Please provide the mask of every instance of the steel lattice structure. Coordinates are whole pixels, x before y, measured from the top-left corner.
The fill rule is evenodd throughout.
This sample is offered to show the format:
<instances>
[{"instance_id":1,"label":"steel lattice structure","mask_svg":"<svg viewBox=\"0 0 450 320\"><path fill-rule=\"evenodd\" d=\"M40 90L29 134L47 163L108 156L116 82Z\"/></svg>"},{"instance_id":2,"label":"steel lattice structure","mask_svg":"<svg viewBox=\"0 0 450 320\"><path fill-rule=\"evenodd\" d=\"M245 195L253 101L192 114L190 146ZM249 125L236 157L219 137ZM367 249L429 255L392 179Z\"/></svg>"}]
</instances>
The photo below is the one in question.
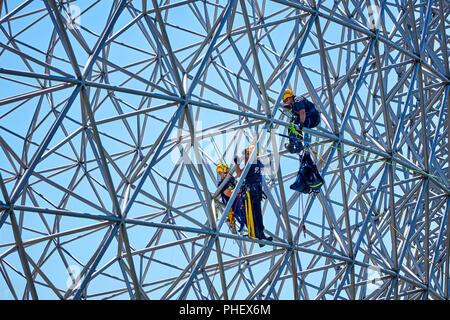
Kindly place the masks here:
<instances>
[{"instance_id":1,"label":"steel lattice structure","mask_svg":"<svg viewBox=\"0 0 450 320\"><path fill-rule=\"evenodd\" d=\"M0 299L442 299L449 299L449 178L450 2L446 0L336 0L332 1L260 0L204 0L24 1L2 0L0 4ZM263 178L267 199L262 203L266 233L275 238L270 243L231 233L225 220L229 208L219 204L215 166L222 161L231 166L234 153L239 154L250 142L256 142L269 169ZM298 168L298 159L283 148L289 121L279 102L286 87L314 102L321 113L320 127L303 130L311 134L313 156L326 182L318 194L301 195L290 189Z\"/></svg>"}]
</instances>

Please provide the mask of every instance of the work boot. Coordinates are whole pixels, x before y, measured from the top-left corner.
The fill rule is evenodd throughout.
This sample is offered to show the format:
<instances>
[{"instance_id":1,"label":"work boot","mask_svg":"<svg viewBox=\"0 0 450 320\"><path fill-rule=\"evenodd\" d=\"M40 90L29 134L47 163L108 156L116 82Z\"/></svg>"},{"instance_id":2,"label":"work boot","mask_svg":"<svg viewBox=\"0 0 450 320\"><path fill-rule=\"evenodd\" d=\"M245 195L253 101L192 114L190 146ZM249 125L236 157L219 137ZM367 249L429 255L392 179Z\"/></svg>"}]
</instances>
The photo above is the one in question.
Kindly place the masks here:
<instances>
[{"instance_id":1,"label":"work boot","mask_svg":"<svg viewBox=\"0 0 450 320\"><path fill-rule=\"evenodd\" d=\"M293 154L296 153L298 154L299 153L303 150L303 145L301 141L299 140L297 140L297 143L294 143L293 139L292 141L291 139L289 143L285 143L285 147L288 151L288 152Z\"/></svg>"},{"instance_id":2,"label":"work boot","mask_svg":"<svg viewBox=\"0 0 450 320\"><path fill-rule=\"evenodd\" d=\"M269 236L268 237L263 234L262 237L258 237L258 239L263 240L272 241L273 239L273 237ZM259 247L264 247L265 245L266 244L259 243Z\"/></svg>"},{"instance_id":3,"label":"work boot","mask_svg":"<svg viewBox=\"0 0 450 320\"><path fill-rule=\"evenodd\" d=\"M285 147L288 151L290 153L295 153L295 147L293 142L291 140L289 143L285 143Z\"/></svg>"}]
</instances>

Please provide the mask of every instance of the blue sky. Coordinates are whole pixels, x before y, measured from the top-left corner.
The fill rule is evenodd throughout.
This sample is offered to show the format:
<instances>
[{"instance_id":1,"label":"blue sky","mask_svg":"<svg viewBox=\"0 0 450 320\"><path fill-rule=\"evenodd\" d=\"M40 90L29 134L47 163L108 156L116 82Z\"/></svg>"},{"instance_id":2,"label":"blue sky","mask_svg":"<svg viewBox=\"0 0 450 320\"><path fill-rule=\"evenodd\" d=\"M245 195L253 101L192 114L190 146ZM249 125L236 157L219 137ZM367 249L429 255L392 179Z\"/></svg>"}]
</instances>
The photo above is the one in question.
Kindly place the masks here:
<instances>
[{"instance_id":1,"label":"blue sky","mask_svg":"<svg viewBox=\"0 0 450 320\"><path fill-rule=\"evenodd\" d=\"M177 110L173 106L152 112L147 119L142 115L99 125L103 145L110 155L130 150L138 136L139 129L145 123L147 127L139 145L145 153L164 127L164 122ZM256 94L249 90L247 76L240 69L239 60L231 48L223 51L230 43L225 41L214 54L217 69L209 65L204 82L227 95L232 95L222 79L240 72L241 81L233 81L234 88L241 87L242 96L236 97L254 109L259 104ZM171 45L185 69L192 60L182 61L198 47L178 52L179 48L199 42L207 32L188 7L184 5L170 10L169 21L180 26L184 30L166 26ZM153 49L136 24L116 39L109 52L109 61L121 67L155 57ZM9 114L3 113L19 103L1 106L1 135L20 157L24 142L3 128L14 131L22 137L26 135L40 97L34 97ZM44 52L48 49L53 30L50 18L46 17L16 38L22 51L42 61L45 56L23 45L25 43ZM94 161L86 166L94 180L81 179L75 191L96 205L112 209L112 203L105 189L102 176ZM83 263L88 261L108 229L104 229L63 245L68 265L79 266L77 259ZM119 115L118 105L124 113L134 111L141 106L141 97L117 92L118 104L114 104L105 90L100 90L98 101L104 101L95 112L96 121ZM98 38L85 30L101 34L112 3L102 1L81 16L80 31L91 49ZM175 186L167 183L157 173L170 174L174 165L167 157L156 165L152 174L154 182L147 178L143 190L149 190L156 196L156 184L166 200L171 199ZM32 176L30 180L39 206L49 207L60 204L63 192L46 183L35 183L38 179ZM67 274L59 256L55 252L42 267L58 288L66 289ZM70 145L66 144L57 151L70 158L52 154L36 167L37 171L73 164L76 157ZM42 141L55 119L47 96L36 116L43 121L33 135L33 141ZM317 52L300 59L314 88L322 85L320 56ZM295 22L287 21L270 31L275 51L280 54L286 46ZM161 213L160 205L140 194L129 215L132 218ZM171 247L157 252L153 259L182 267L187 264L181 247ZM201 108L199 118L204 129L228 120L235 120L236 116ZM62 124L69 135L80 127L81 117L80 101L78 97ZM272 73L277 57L269 53L272 44L266 36L261 42L270 61L261 55L260 60L263 77L266 81ZM24 85L0 78L0 99L34 90ZM123 287L123 283L105 275L100 275L89 287L89 292L105 291ZM150 240L145 227L137 226L129 229L130 242L135 249L144 249ZM146 281L179 275L179 270L154 262L147 276ZM13 53L0 51L0 67L28 71L23 61ZM237 104L207 89L202 93L198 85L193 97L203 94L205 99L236 111ZM198 198L194 190L180 186L172 206L184 205ZM65 207L74 211L95 214L105 214L71 196ZM25 226L31 226L45 233L46 227L39 215L19 213ZM63 217L59 226L63 231L86 226L97 222ZM48 250L58 250L53 243L42 242L27 248L27 252L36 262L49 244ZM323 210L319 201L315 200L307 220L321 226L324 222ZM44 11L28 17L17 19L11 25L13 35L43 15ZM332 22L324 34L326 40L335 43L341 42L342 27ZM68 35L80 66L84 66L89 56L72 35ZM53 92L51 98L60 111L74 87ZM288 85L298 94L308 94L303 80L296 70ZM277 216L269 205L264 218L266 230L276 233ZM282 158L281 166L283 174L295 172L299 162L294 158ZM66 187L76 171L75 167L50 179ZM0 161L3 179L9 179L14 170L2 151ZM129 77L120 72L110 72L114 67L108 66L110 84L119 85ZM246 55L249 49L248 38L235 36L234 40L241 55ZM102 266L118 253L117 242L113 241L98 266ZM348 87L344 86L335 102L340 112L350 93ZM117 21L114 33L131 21L131 14L126 10ZM53 59L52 65L71 75L73 71L69 63ZM126 171L135 154L130 153L117 162L122 171ZM221 159L207 138L201 146L211 152L210 157L217 162ZM354 61L354 56L343 57L338 76L346 75L346 67ZM237 243L231 239L220 241L233 254L239 255ZM123 85L128 88L145 91L147 86L140 81L132 80ZM205 210L201 206L188 213L202 222L206 221ZM72 140L77 155L81 155L80 145L85 136L79 132ZM270 95L274 100L283 83L278 78L270 87ZM123 278L119 264L115 263L107 268L108 274ZM303 52L319 49L314 36L307 40ZM155 62L140 74L140 78L151 79L155 70ZM50 144L50 149L64 139L66 135L60 128ZM265 7L267 17L281 9L280 5L271 2ZM164 230L159 243L168 243L176 239L174 234ZM2 232L0 239L2 244L15 242L11 232ZM340 188L336 187L328 196L336 202L342 203ZM28 12L43 8L43 1L34 1L23 12ZM296 202L289 214L293 218L302 216L303 211ZM59 41L54 49L55 56L68 60ZM32 239L43 235L23 229L22 239ZM20 268L18 254L10 254L7 259L10 264ZM51 291L40 288L40 298L55 298ZM121 177L110 165L110 169L116 188ZM44 73L44 67L30 61L34 73ZM294 192L288 188L295 178L284 183L287 200ZM38 86L37 82L30 78L6 76ZM180 182L192 186L192 181L185 170ZM329 50L330 57L335 67L339 50ZM216 180L207 174L207 183L210 190L214 190ZM76 1L76 5L84 11L92 1ZM253 267L254 277L264 273L264 265ZM366 172L360 171L369 177L381 164L376 164ZM11 299L11 294L0 289L0 299ZM11 282L24 286L23 278L16 275ZM208 15L211 21L215 14L212 5L207 5ZM147 107L163 104L165 100L153 99ZM302 266L306 266L310 258L307 254L301 254ZM51 229L55 220L54 216L44 215ZM214 140L221 145L228 137L220 134ZM128 69L136 73L147 64L143 63ZM88 143L86 159L93 159L94 155ZM359 92L365 100L368 92L364 84ZM95 104L95 88L90 88L91 103ZM243 26L243 19L238 14L234 25ZM395 84L396 78L390 74L388 88ZM216 263L216 254L211 254L207 263ZM4 32L0 32L0 43L7 44ZM318 228L309 223L306 228L314 233ZM194 243L186 245L186 252L192 253ZM135 255L134 266L140 266L142 260ZM334 206L336 216L340 216L342 207ZM8 192L12 191L14 181L6 184ZM302 194L300 203L306 205L307 196ZM28 154L33 155L37 148L31 145ZM351 175L347 173L341 178L351 182ZM359 121L351 121L358 133ZM179 219L187 226L193 226L188 220ZM254 247L254 252L271 249ZM221 278L217 274L213 281L218 284ZM45 201L37 195L43 194L51 203ZM325 99L325 92L317 92L318 96ZM191 110L194 116L199 110L194 106ZM232 270L227 273L227 280L233 277ZM359 42L355 44L360 52L363 45ZM347 197L351 200L355 195L352 190ZM280 15L275 15L267 21L279 19ZM230 164L232 157L231 153L225 160ZM337 170L336 162L328 170ZM246 144L240 144L238 151L242 151ZM334 176L327 175L327 185ZM62 243L72 237L59 238ZM8 1L10 11L15 3ZM128 298L127 292L117 298ZM27 197L25 205L33 205ZM229 71L220 68L223 62ZM98 71L99 62L94 68L94 74ZM96 186L97 196L93 192L92 185ZM155 296L166 289L154 291ZM346 133L344 138L351 140L351 136ZM300 241L310 240L301 235ZM2 24L9 32L10 25ZM291 286L292 282L286 281L285 286ZM378 177L372 184L378 186ZM321 28L326 20L320 19ZM251 58L247 65L254 66ZM215 165L211 163L211 169L215 172ZM353 214L352 220L361 218ZM169 86L165 89L170 91L174 88ZM172 179L178 177L177 170ZM118 142L114 137L127 143ZM278 145L282 141L278 135ZM226 232L225 224L221 231ZM164 68L164 63L157 67ZM194 74L197 67L189 74ZM284 133L280 126L279 133ZM45 172L46 177L52 172ZM127 129L129 125L132 135Z\"/></svg>"}]
</instances>

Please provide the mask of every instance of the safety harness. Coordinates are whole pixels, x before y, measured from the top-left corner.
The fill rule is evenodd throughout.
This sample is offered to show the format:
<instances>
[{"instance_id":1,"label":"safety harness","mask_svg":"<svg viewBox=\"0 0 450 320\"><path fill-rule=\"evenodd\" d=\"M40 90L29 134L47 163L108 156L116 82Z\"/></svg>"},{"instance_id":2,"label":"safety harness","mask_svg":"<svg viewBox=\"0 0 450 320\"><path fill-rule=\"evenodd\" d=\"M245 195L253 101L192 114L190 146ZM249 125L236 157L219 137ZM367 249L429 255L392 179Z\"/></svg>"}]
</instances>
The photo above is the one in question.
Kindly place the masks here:
<instances>
[{"instance_id":1,"label":"safety harness","mask_svg":"<svg viewBox=\"0 0 450 320\"><path fill-rule=\"evenodd\" d=\"M279 110L283 113L283 114L290 118L290 125L288 128L288 134L287 138L289 139L289 143L285 144L285 146L289 152L290 153L300 153L303 149L303 145L301 140L303 137L301 130L295 123L297 119L297 116L293 113L291 109L289 108L286 113L286 111L282 109Z\"/></svg>"},{"instance_id":2,"label":"safety harness","mask_svg":"<svg viewBox=\"0 0 450 320\"><path fill-rule=\"evenodd\" d=\"M227 221L230 227L234 225L236 221L239 223L239 228L238 232L241 232L243 228L246 223L246 218L243 212L241 200L240 192L239 192L232 206L227 214ZM230 180L228 184L228 190L233 191L237 183L236 179L234 177L230 177ZM228 197L225 196L222 191L221 196L223 205L226 205L228 201Z\"/></svg>"}]
</instances>

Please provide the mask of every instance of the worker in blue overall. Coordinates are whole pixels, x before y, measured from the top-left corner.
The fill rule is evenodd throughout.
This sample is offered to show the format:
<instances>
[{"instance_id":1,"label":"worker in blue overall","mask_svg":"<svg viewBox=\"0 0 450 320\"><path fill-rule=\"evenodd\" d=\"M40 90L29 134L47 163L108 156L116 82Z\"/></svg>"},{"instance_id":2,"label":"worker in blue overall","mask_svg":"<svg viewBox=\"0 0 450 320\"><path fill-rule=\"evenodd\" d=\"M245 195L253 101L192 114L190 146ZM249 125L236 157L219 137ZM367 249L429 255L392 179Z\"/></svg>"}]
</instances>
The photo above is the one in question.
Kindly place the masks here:
<instances>
[{"instance_id":1,"label":"worker in blue overall","mask_svg":"<svg viewBox=\"0 0 450 320\"><path fill-rule=\"evenodd\" d=\"M265 240L272 241L272 237L267 237L264 233L264 227L261 206L261 202L266 196L262 189L262 174L263 164L257 159L254 163L250 164L249 170L245 178L241 192L246 215L247 228L249 232L249 237ZM254 145L250 145L244 152L245 164L247 164L249 158L255 147ZM237 177L241 177L243 171L239 166L235 157ZM259 152L257 152L257 156L259 156ZM259 245L263 247L263 244Z\"/></svg>"},{"instance_id":2,"label":"worker in blue overall","mask_svg":"<svg viewBox=\"0 0 450 320\"><path fill-rule=\"evenodd\" d=\"M300 139L303 137L302 131L303 127L310 128L314 128L318 126L320 122L320 114L313 103L302 96L296 97L290 89L286 89L283 96L284 108L288 108L291 113L291 126L289 129L289 143L286 147L290 153L300 153L303 149L303 145ZM302 140L307 144L309 144L310 140L309 134Z\"/></svg>"}]
</instances>

